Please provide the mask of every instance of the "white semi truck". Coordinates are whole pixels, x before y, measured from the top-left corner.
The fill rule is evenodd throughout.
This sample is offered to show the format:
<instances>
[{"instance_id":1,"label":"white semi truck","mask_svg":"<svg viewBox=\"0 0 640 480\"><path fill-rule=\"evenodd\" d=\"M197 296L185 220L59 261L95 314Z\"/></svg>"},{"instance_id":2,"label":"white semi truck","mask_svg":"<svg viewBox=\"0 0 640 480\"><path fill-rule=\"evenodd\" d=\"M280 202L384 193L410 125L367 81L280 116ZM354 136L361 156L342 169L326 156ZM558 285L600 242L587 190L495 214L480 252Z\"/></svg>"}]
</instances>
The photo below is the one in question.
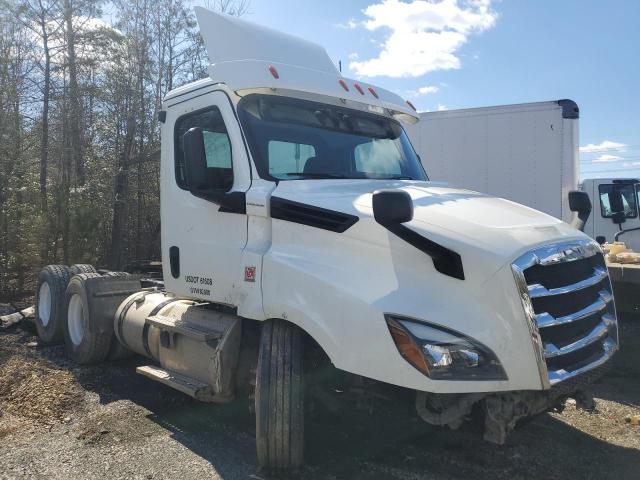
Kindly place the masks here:
<instances>
[{"instance_id":1,"label":"white semi truck","mask_svg":"<svg viewBox=\"0 0 640 480\"><path fill-rule=\"evenodd\" d=\"M512 200L549 214L570 223L573 218L568 196L570 191L579 190L587 193L594 207L583 230L592 238L611 242L619 239L640 252L640 220L638 202L640 191L640 181L632 178L600 178L580 180L579 147L579 107L573 100L562 100L420 113L421 122L408 126L406 130L431 179Z\"/></svg>"},{"instance_id":2,"label":"white semi truck","mask_svg":"<svg viewBox=\"0 0 640 480\"><path fill-rule=\"evenodd\" d=\"M80 363L93 363L135 352L152 360L138 372L206 402L228 402L254 384L258 463L267 468L292 468L302 464L304 439L304 385L315 362L306 361L312 352L366 385L389 384L414 392L416 412L428 423L456 428L473 411L484 412L485 439L501 444L518 419L561 406L569 395L587 405L589 384L606 369L619 343L611 287L599 245L578 230L551 216L505 200L430 182L401 125L419 120L417 114L398 96L375 86L343 77L321 47L235 18L197 8L197 17L210 58L209 78L176 89L165 96L162 114L161 193L163 284L134 276L100 275L87 266L48 266L41 271L37 294L37 326L43 341L64 340L69 357ZM574 208L585 197L577 193Z\"/></svg>"}]
</instances>

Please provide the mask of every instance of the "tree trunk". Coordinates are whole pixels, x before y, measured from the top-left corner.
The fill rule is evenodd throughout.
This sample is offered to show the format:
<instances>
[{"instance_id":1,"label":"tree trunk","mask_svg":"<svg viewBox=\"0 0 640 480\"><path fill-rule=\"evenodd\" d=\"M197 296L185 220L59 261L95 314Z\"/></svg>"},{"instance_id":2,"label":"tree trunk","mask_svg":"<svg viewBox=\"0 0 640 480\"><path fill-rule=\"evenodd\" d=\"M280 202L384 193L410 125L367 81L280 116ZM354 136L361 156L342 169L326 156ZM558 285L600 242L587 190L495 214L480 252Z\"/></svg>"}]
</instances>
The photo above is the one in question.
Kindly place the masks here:
<instances>
[{"instance_id":1,"label":"tree trunk","mask_svg":"<svg viewBox=\"0 0 640 480\"><path fill-rule=\"evenodd\" d=\"M117 270L122 269L125 257L124 252L127 230L126 231L129 198L128 173L130 160L132 152L136 130L134 113L130 111L127 121L126 133L115 184L114 207L111 246L108 261L108 267L113 270Z\"/></svg>"},{"instance_id":2,"label":"tree trunk","mask_svg":"<svg viewBox=\"0 0 640 480\"><path fill-rule=\"evenodd\" d=\"M81 114L80 95L77 78L78 78L75 47L76 43L75 32L73 24L73 9L72 0L64 0L64 6L63 10L67 36L67 59L69 75L69 128L72 165L74 166L76 175L76 185L85 185L85 172L82 151L81 133L80 129L81 123Z\"/></svg>"},{"instance_id":3,"label":"tree trunk","mask_svg":"<svg viewBox=\"0 0 640 480\"><path fill-rule=\"evenodd\" d=\"M41 19L43 47L45 59L44 72L43 104L42 117L41 147L40 170L40 176L39 180L40 186L41 208L42 212L47 212L47 177L48 159L49 137L49 106L51 86L51 80L50 76L51 66L51 59L48 41L48 33L46 27L46 19L43 12Z\"/></svg>"}]
</instances>

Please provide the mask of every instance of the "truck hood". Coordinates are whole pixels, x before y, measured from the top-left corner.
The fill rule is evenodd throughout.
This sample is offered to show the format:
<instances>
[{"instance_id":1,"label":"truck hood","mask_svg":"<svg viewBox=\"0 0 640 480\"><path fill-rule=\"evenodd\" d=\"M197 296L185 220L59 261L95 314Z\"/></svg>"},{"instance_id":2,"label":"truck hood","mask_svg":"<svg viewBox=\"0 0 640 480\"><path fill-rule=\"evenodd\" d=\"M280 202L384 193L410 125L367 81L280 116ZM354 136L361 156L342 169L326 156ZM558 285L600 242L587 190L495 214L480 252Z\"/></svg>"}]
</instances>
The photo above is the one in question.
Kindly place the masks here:
<instances>
[{"instance_id":1,"label":"truck hood","mask_svg":"<svg viewBox=\"0 0 640 480\"><path fill-rule=\"evenodd\" d=\"M484 272L494 271L523 253L541 244L587 237L582 233L556 218L517 203L467 190L454 188L444 183L398 180L297 180L280 182L274 192L274 196L359 216L359 222L342 234L363 237L369 242L384 241L384 235L374 233L386 231L373 220L372 201L373 192L380 189L400 189L410 194L414 204L414 219L405 225L429 239L457 252L463 257L475 258L479 257L494 265Z\"/></svg>"}]
</instances>

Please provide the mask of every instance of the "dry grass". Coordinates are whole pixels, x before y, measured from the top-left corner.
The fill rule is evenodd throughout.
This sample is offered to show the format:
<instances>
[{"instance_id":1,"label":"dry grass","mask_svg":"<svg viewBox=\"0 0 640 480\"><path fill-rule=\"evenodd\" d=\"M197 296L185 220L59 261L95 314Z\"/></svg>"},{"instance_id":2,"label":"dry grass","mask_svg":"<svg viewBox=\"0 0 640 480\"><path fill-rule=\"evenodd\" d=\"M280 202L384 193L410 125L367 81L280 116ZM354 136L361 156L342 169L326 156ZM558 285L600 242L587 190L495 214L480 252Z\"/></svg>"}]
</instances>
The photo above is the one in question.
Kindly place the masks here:
<instances>
[{"instance_id":1,"label":"dry grass","mask_svg":"<svg viewBox=\"0 0 640 480\"><path fill-rule=\"evenodd\" d=\"M17 431L17 426L0 426L0 440L1 440L6 437Z\"/></svg>"},{"instance_id":2,"label":"dry grass","mask_svg":"<svg viewBox=\"0 0 640 480\"><path fill-rule=\"evenodd\" d=\"M46 424L52 424L65 418L68 413L78 409L84 398L84 392L71 372L65 370L36 354L26 347L19 345L9 351L5 345L0 345L0 376L0 411L27 418Z\"/></svg>"}]
</instances>

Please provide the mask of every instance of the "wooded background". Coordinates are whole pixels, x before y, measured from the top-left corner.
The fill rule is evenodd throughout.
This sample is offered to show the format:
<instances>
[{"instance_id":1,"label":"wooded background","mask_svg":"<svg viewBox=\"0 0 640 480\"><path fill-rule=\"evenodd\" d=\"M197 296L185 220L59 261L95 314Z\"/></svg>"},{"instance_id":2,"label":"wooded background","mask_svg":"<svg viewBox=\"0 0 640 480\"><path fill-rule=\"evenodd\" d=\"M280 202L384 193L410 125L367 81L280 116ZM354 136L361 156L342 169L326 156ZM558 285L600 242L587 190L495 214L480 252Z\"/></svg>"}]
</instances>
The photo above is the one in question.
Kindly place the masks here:
<instances>
[{"instance_id":1,"label":"wooded background","mask_svg":"<svg viewBox=\"0 0 640 480\"><path fill-rule=\"evenodd\" d=\"M191 4L185 0L117 0L106 2L87 0L0 0L0 301L11 301L32 294L33 279L42 266L52 263L90 263L119 271L131 260L160 259L159 174L159 127L157 117L164 95L173 88L205 76L208 63ZM249 0L219 0L210 2L207 7L234 15L247 14Z\"/></svg>"}]
</instances>

